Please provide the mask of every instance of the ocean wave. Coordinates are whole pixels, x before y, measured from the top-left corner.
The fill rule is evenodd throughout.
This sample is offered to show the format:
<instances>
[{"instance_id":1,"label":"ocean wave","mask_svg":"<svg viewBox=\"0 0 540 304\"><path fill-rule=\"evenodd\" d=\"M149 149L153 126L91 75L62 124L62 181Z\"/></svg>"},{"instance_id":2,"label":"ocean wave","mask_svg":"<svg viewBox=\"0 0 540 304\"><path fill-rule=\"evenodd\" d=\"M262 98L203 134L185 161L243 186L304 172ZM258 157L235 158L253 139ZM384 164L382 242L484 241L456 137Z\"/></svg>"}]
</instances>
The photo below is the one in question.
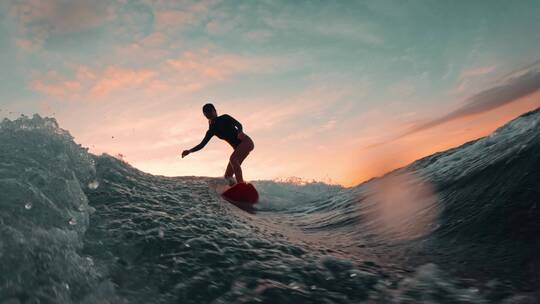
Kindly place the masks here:
<instances>
[{"instance_id":1,"label":"ocean wave","mask_svg":"<svg viewBox=\"0 0 540 304\"><path fill-rule=\"evenodd\" d=\"M14 121L4 120L0 126L0 207L0 280L2 301L18 301L26 303L83 302L88 295L94 298L101 292L106 299L114 298L114 294L109 293L112 283L104 281L97 270L92 266L92 258L81 253L84 235L89 225L89 216L95 209L88 204L88 200L84 192L86 185L94 181L96 174L93 160L86 150L73 142L73 138L65 131L59 128L55 120L36 116L29 118L24 116Z\"/></svg>"},{"instance_id":2,"label":"ocean wave","mask_svg":"<svg viewBox=\"0 0 540 304\"><path fill-rule=\"evenodd\" d=\"M36 116L2 121L0 127L0 301L10 303L276 303L475 303L536 301L535 295L524 291L537 290L539 213L536 204L539 198L539 110L512 121L490 136L426 158L355 187L348 188L312 181L254 181L262 196L254 214L246 213L220 198L212 186L223 182L220 178L200 177L167 177L151 175L107 154L91 155L52 119Z\"/></svg>"}]
</instances>

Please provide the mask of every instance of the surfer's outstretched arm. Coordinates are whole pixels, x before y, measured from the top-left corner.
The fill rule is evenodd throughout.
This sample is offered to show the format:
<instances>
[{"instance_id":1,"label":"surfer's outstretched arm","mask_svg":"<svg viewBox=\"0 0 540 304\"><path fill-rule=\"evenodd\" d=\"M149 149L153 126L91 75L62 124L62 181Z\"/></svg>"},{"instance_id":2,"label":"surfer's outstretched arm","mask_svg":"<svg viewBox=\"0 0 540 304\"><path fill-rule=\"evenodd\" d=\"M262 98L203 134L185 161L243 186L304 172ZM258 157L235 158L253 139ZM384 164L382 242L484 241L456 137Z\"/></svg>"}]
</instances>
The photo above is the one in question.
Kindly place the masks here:
<instances>
[{"instance_id":1,"label":"surfer's outstretched arm","mask_svg":"<svg viewBox=\"0 0 540 304\"><path fill-rule=\"evenodd\" d=\"M194 147L188 150L184 150L182 153L182 157L184 157L193 152L195 152L201 150L209 141L212 138L213 134L210 130L208 130L205 135L205 136L201 142L202 143L200 143Z\"/></svg>"}]
</instances>

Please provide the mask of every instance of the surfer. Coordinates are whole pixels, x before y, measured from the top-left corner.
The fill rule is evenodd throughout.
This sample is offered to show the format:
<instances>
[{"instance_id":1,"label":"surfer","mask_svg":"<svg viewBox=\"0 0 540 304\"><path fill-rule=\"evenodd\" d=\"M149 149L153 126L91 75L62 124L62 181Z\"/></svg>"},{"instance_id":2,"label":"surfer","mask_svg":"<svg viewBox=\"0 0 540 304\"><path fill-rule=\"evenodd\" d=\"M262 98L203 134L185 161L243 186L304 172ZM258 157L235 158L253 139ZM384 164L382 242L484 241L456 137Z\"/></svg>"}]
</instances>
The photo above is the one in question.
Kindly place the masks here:
<instances>
[{"instance_id":1,"label":"surfer","mask_svg":"<svg viewBox=\"0 0 540 304\"><path fill-rule=\"evenodd\" d=\"M219 138L224 140L230 144L234 150L230 157L224 177L225 177L231 186L235 183L233 176L234 173L237 183L244 183L241 166L243 161L254 148L254 144L251 138L243 132L242 125L235 119L229 115L225 114L218 116L214 104L208 103L203 106L203 113L209 122L209 127L201 143L190 149L182 151L182 158L189 154L200 150L208 143L211 138L215 135Z\"/></svg>"}]
</instances>

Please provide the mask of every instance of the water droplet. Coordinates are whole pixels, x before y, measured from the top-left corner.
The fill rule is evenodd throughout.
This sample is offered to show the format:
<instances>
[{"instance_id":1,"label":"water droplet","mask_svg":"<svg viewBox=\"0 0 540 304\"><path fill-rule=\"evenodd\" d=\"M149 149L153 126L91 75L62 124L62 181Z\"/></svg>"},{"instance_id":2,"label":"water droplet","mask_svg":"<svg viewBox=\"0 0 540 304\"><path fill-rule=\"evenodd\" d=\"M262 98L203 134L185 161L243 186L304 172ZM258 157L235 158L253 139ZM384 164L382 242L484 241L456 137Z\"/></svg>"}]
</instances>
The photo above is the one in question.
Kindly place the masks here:
<instances>
[{"instance_id":1,"label":"water droplet","mask_svg":"<svg viewBox=\"0 0 540 304\"><path fill-rule=\"evenodd\" d=\"M88 184L88 188L94 190L98 188L99 186L99 182L95 180L93 181Z\"/></svg>"},{"instance_id":2,"label":"water droplet","mask_svg":"<svg viewBox=\"0 0 540 304\"><path fill-rule=\"evenodd\" d=\"M70 287L68 283L64 283L64 286L67 291L68 289L69 291Z\"/></svg>"},{"instance_id":3,"label":"water droplet","mask_svg":"<svg viewBox=\"0 0 540 304\"><path fill-rule=\"evenodd\" d=\"M356 273L352 273L351 272L350 277L355 277L358 275Z\"/></svg>"},{"instance_id":4,"label":"water droplet","mask_svg":"<svg viewBox=\"0 0 540 304\"><path fill-rule=\"evenodd\" d=\"M77 220L75 218L71 218L68 223L71 225L76 225L77 224Z\"/></svg>"},{"instance_id":5,"label":"water droplet","mask_svg":"<svg viewBox=\"0 0 540 304\"><path fill-rule=\"evenodd\" d=\"M96 209L90 206L89 207L88 205L86 210L91 214L95 213Z\"/></svg>"},{"instance_id":6,"label":"water droplet","mask_svg":"<svg viewBox=\"0 0 540 304\"><path fill-rule=\"evenodd\" d=\"M291 282L290 284L289 282L289 287L295 290L299 289L301 287L297 285L296 282Z\"/></svg>"},{"instance_id":7,"label":"water droplet","mask_svg":"<svg viewBox=\"0 0 540 304\"><path fill-rule=\"evenodd\" d=\"M25 209L29 210L33 207L31 202L27 202L25 205Z\"/></svg>"},{"instance_id":8,"label":"water droplet","mask_svg":"<svg viewBox=\"0 0 540 304\"><path fill-rule=\"evenodd\" d=\"M186 247L190 248L190 245L186 243L185 246Z\"/></svg>"},{"instance_id":9,"label":"water droplet","mask_svg":"<svg viewBox=\"0 0 540 304\"><path fill-rule=\"evenodd\" d=\"M162 238L164 237L164 231L160 228L158 232L159 237Z\"/></svg>"}]
</instances>

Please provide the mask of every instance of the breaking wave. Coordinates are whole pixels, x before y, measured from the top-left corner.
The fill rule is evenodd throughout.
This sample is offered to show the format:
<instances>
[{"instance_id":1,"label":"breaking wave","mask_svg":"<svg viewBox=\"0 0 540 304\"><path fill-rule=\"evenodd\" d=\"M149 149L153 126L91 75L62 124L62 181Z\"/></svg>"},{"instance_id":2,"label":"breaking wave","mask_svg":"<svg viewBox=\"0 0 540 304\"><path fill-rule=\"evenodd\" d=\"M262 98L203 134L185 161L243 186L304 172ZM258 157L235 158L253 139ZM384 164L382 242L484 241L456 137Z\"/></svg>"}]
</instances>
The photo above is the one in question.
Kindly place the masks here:
<instances>
[{"instance_id":1,"label":"breaking wave","mask_svg":"<svg viewBox=\"0 0 540 304\"><path fill-rule=\"evenodd\" d=\"M221 179L208 177L166 177L147 174L107 154L97 156L89 153L52 119L36 116L2 121L0 128L0 303L407 303L533 303L538 301L540 211L537 205L540 197L540 109L519 117L486 137L419 160L405 167L351 188L300 180L254 181L262 197L253 215L223 201L215 191L215 186L224 183Z\"/></svg>"}]
</instances>

